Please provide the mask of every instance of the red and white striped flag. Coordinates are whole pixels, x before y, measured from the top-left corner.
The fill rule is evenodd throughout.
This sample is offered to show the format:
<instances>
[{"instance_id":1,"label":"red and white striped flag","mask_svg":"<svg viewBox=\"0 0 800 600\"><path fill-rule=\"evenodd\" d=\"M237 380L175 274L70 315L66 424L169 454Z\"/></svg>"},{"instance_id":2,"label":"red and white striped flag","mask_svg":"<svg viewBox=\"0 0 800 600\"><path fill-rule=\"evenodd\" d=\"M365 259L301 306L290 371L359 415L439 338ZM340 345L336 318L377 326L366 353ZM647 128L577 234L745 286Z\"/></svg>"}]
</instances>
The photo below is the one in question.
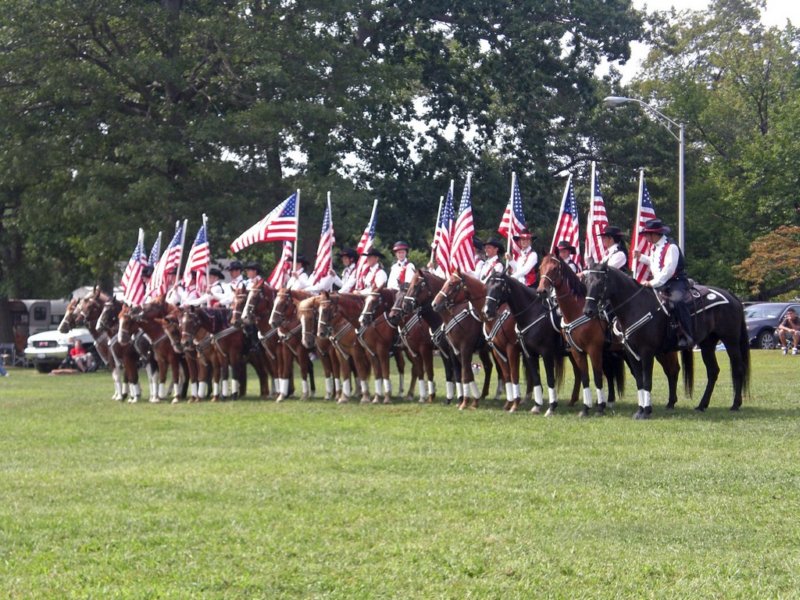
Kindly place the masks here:
<instances>
[{"instance_id":1,"label":"red and white striped flag","mask_svg":"<svg viewBox=\"0 0 800 600\"><path fill-rule=\"evenodd\" d=\"M584 247L587 265L590 259L595 263L599 263L602 259L604 255L604 249L600 236L608 225L608 220L603 198L601 194L599 180L597 176L595 162L592 162L591 169L591 189L593 190L587 223L586 238Z\"/></svg>"},{"instance_id":2,"label":"red and white striped flag","mask_svg":"<svg viewBox=\"0 0 800 600\"><path fill-rule=\"evenodd\" d=\"M169 283L167 275L173 269L177 270L182 256L184 240L185 228L180 221L176 221L175 233L172 239L162 255L154 267L154 271L148 286L148 292L153 291L155 295L166 294Z\"/></svg>"},{"instance_id":3,"label":"red and white striped flag","mask_svg":"<svg viewBox=\"0 0 800 600\"><path fill-rule=\"evenodd\" d=\"M520 190L516 173L512 173L512 186L511 195L509 201L502 217L498 232L507 239L509 252L515 261L519 258L521 250L519 246L513 239L515 236L519 236L520 231L526 227L526 223L523 210Z\"/></svg>"},{"instance_id":4,"label":"red and white striped flag","mask_svg":"<svg viewBox=\"0 0 800 600\"><path fill-rule=\"evenodd\" d=\"M367 269L367 260L365 254L372 248L375 236L376 226L376 214L378 201L377 198L374 202L370 220L361 237L357 246L356 251L359 255L355 273L356 281L356 288L360 289L364 277Z\"/></svg>"},{"instance_id":5,"label":"red and white striped flag","mask_svg":"<svg viewBox=\"0 0 800 600\"><path fill-rule=\"evenodd\" d=\"M331 215L330 196L329 192L327 207L324 215L320 238L316 256L315 266L310 278L312 286L318 283L332 271L332 261L333 247L335 240L334 232Z\"/></svg>"},{"instance_id":6,"label":"red and white striped flag","mask_svg":"<svg viewBox=\"0 0 800 600\"><path fill-rule=\"evenodd\" d=\"M441 209L434 236L433 246L434 250L434 260L444 274L450 274L451 254L451 247L453 235L455 216L453 201L453 183L452 180Z\"/></svg>"},{"instance_id":7,"label":"red and white striped flag","mask_svg":"<svg viewBox=\"0 0 800 600\"><path fill-rule=\"evenodd\" d=\"M140 227L138 235L138 240L135 248L129 260L121 280L121 286L123 290L123 301L132 306L136 306L141 304L145 296L145 287L142 277L142 272L147 263L147 257L144 246L144 231Z\"/></svg>"},{"instance_id":8,"label":"red and white striped flag","mask_svg":"<svg viewBox=\"0 0 800 600\"><path fill-rule=\"evenodd\" d=\"M462 272L472 272L475 268L475 261L473 245L474 229L473 216L471 204L471 173L467 174L467 179L460 203L458 215L455 221L453 239L451 250L451 272L458 270Z\"/></svg>"},{"instance_id":9,"label":"red and white striped flag","mask_svg":"<svg viewBox=\"0 0 800 600\"><path fill-rule=\"evenodd\" d=\"M284 288L288 281L291 271L293 260L292 261L293 245L291 241L284 241L282 254L273 270L267 280L270 286L276 289Z\"/></svg>"},{"instance_id":10,"label":"red and white striped flag","mask_svg":"<svg viewBox=\"0 0 800 600\"><path fill-rule=\"evenodd\" d=\"M581 265L580 246L579 219L576 200L572 183L572 175L570 175L567 182L562 200L559 219L555 229L553 240L551 247L551 253L557 256L558 254L557 244L561 241L566 241L577 250L577 254L575 258L575 263Z\"/></svg>"},{"instance_id":11,"label":"red and white striped flag","mask_svg":"<svg viewBox=\"0 0 800 600\"><path fill-rule=\"evenodd\" d=\"M656 215L653 204L645 183L643 171L641 169L640 174L639 194L636 218L632 234L630 261L631 271L636 280L640 283L648 279L650 272L649 266L635 259L634 252L638 250L643 255L648 253L651 245L647 241L644 236L639 234L639 229L643 228L645 224L648 220L656 218Z\"/></svg>"},{"instance_id":12,"label":"red and white striped flag","mask_svg":"<svg viewBox=\"0 0 800 600\"><path fill-rule=\"evenodd\" d=\"M205 293L207 284L206 273L210 263L210 248L207 236L207 219L205 213L203 216L203 222L198 232L187 259L183 280L185 286L189 285L191 281L191 273L196 272L196 286L198 293Z\"/></svg>"},{"instance_id":13,"label":"red and white striped flag","mask_svg":"<svg viewBox=\"0 0 800 600\"><path fill-rule=\"evenodd\" d=\"M261 220L242 234L231 244L230 249L235 253L255 243L277 241L296 240L298 233L298 193L296 192L280 204Z\"/></svg>"}]
</instances>

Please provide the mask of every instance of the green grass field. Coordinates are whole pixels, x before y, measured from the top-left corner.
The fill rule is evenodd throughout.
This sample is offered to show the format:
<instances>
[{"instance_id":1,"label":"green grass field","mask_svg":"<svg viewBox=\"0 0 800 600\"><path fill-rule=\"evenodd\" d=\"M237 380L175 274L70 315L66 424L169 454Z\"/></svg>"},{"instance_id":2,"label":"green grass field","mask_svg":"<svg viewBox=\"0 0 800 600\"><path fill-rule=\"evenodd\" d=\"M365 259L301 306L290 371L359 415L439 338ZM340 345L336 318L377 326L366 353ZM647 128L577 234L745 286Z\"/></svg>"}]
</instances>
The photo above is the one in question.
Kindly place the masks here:
<instances>
[{"instance_id":1,"label":"green grass field","mask_svg":"<svg viewBox=\"0 0 800 600\"><path fill-rule=\"evenodd\" d=\"M554 418L502 412L499 402L477 411L459 413L454 407L400 403L388 406L289 401L280 404L252 399L217 404L133 405L112 402L109 374L54 377L16 369L0 383L0 591L5 598L749 598L800 597L800 401L797 384L800 359L754 351L751 395L740 414L729 413L731 387L726 365L708 413L695 414L692 401L682 396L675 414L665 414L663 375L658 375L653 421L632 421L636 395L632 379L614 417L579 420L571 408ZM695 395L699 397L705 374L698 364Z\"/></svg>"}]
</instances>

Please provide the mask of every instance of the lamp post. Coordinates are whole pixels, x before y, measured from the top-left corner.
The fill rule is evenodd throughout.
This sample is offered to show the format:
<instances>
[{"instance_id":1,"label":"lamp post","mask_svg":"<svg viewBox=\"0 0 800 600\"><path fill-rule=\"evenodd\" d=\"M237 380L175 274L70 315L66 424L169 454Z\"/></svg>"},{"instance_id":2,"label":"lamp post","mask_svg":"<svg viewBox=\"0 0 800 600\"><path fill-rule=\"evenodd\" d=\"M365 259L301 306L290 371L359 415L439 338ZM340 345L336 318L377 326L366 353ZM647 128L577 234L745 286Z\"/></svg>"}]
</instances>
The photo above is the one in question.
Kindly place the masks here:
<instances>
[{"instance_id":1,"label":"lamp post","mask_svg":"<svg viewBox=\"0 0 800 600\"><path fill-rule=\"evenodd\" d=\"M656 117L657 121L664 126L679 144L678 185L678 244L681 250L685 252L685 195L684 162L685 148L684 125L673 120L640 99L616 96L607 96L603 101L606 107L613 108L625 103L634 102Z\"/></svg>"}]
</instances>

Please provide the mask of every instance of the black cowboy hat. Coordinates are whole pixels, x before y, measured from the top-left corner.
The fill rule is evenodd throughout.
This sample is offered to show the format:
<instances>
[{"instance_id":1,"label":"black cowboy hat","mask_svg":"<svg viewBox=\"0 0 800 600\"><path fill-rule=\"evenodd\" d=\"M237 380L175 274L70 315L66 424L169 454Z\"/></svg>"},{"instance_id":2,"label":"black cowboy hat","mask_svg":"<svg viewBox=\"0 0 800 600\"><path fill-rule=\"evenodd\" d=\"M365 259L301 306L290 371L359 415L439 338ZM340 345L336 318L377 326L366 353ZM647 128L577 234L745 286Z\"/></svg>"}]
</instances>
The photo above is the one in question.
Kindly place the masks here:
<instances>
[{"instance_id":1,"label":"black cowboy hat","mask_svg":"<svg viewBox=\"0 0 800 600\"><path fill-rule=\"evenodd\" d=\"M392 249L393 253L398 251L399 250L404 250L408 251L409 250L409 246L407 242L401 240L396 242L395 243Z\"/></svg>"},{"instance_id":2,"label":"black cowboy hat","mask_svg":"<svg viewBox=\"0 0 800 600\"><path fill-rule=\"evenodd\" d=\"M254 270L258 273L260 274L261 272L261 267L258 263L254 262L250 262L245 265L245 269L248 270Z\"/></svg>"},{"instance_id":3,"label":"black cowboy hat","mask_svg":"<svg viewBox=\"0 0 800 600\"><path fill-rule=\"evenodd\" d=\"M669 227L664 225L660 219L654 218L646 221L643 228L639 230L639 234L648 233L656 233L660 234L665 235L669 234L671 230Z\"/></svg>"},{"instance_id":4,"label":"black cowboy hat","mask_svg":"<svg viewBox=\"0 0 800 600\"><path fill-rule=\"evenodd\" d=\"M597 234L597 237L610 237L616 240L620 240L624 235L620 228L612 225L607 225L601 233Z\"/></svg>"},{"instance_id":5,"label":"black cowboy hat","mask_svg":"<svg viewBox=\"0 0 800 600\"><path fill-rule=\"evenodd\" d=\"M349 248L343 248L338 254L337 252L337 257L341 258L346 256L352 260L357 260L358 254L355 249Z\"/></svg>"},{"instance_id":6,"label":"black cowboy hat","mask_svg":"<svg viewBox=\"0 0 800 600\"><path fill-rule=\"evenodd\" d=\"M209 275L213 275L217 277L217 278L221 280L225 280L225 276L223 272L220 269L216 268L210 268L209 271Z\"/></svg>"},{"instance_id":7,"label":"black cowboy hat","mask_svg":"<svg viewBox=\"0 0 800 600\"><path fill-rule=\"evenodd\" d=\"M475 248L479 250L483 250L484 246L484 242L477 237L473 237L472 242L472 243Z\"/></svg>"},{"instance_id":8,"label":"black cowboy hat","mask_svg":"<svg viewBox=\"0 0 800 600\"><path fill-rule=\"evenodd\" d=\"M141 277L152 277L154 271L154 267L152 265L148 265L144 267L143 267L141 275L143 276Z\"/></svg>"},{"instance_id":9,"label":"black cowboy hat","mask_svg":"<svg viewBox=\"0 0 800 600\"><path fill-rule=\"evenodd\" d=\"M558 242L557 246L556 246L558 250L565 249L569 250L570 254L576 254L577 252L575 247L571 245L568 241L564 240Z\"/></svg>"},{"instance_id":10,"label":"black cowboy hat","mask_svg":"<svg viewBox=\"0 0 800 600\"><path fill-rule=\"evenodd\" d=\"M521 239L529 239L533 240L537 239L537 236L533 235L528 228L523 228L517 236L513 236L513 241L518 241Z\"/></svg>"},{"instance_id":11,"label":"black cowboy hat","mask_svg":"<svg viewBox=\"0 0 800 600\"><path fill-rule=\"evenodd\" d=\"M310 264L308 260L303 256L305 255L297 255L296 260L296 262L301 264L305 267L308 267Z\"/></svg>"},{"instance_id":12,"label":"black cowboy hat","mask_svg":"<svg viewBox=\"0 0 800 600\"><path fill-rule=\"evenodd\" d=\"M491 238L483 244L486 246L491 246L495 247L498 251L498 253L503 253L505 248L504 244L496 238Z\"/></svg>"},{"instance_id":13,"label":"black cowboy hat","mask_svg":"<svg viewBox=\"0 0 800 600\"><path fill-rule=\"evenodd\" d=\"M243 271L243 266L241 262L237 260L232 260L234 261L231 261L227 268L228 271L237 270L241 271L242 269Z\"/></svg>"},{"instance_id":14,"label":"black cowboy hat","mask_svg":"<svg viewBox=\"0 0 800 600\"><path fill-rule=\"evenodd\" d=\"M362 254L365 256L375 256L381 259L384 259L385 257L380 251L375 248L371 248L368 252Z\"/></svg>"}]
</instances>

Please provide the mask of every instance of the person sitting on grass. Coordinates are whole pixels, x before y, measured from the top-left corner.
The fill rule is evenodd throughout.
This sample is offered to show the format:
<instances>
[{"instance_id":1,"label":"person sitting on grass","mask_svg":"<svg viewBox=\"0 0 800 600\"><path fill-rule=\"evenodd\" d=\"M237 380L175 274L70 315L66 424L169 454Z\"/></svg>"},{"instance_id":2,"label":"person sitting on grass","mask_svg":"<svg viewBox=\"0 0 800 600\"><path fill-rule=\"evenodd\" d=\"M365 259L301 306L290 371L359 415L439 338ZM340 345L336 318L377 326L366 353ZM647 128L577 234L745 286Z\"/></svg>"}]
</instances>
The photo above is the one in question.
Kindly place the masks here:
<instances>
[{"instance_id":1,"label":"person sitting on grass","mask_svg":"<svg viewBox=\"0 0 800 600\"><path fill-rule=\"evenodd\" d=\"M89 355L83 347L79 340L75 340L74 343L73 348L70 349L69 354L70 358L78 370L82 372L87 372L89 368Z\"/></svg>"},{"instance_id":2,"label":"person sitting on grass","mask_svg":"<svg viewBox=\"0 0 800 600\"><path fill-rule=\"evenodd\" d=\"M787 336L792 336L794 343L792 350L792 355L798 355L798 344L800 341L800 318L793 308L789 308L777 329L782 352L785 356L788 351Z\"/></svg>"}]
</instances>

